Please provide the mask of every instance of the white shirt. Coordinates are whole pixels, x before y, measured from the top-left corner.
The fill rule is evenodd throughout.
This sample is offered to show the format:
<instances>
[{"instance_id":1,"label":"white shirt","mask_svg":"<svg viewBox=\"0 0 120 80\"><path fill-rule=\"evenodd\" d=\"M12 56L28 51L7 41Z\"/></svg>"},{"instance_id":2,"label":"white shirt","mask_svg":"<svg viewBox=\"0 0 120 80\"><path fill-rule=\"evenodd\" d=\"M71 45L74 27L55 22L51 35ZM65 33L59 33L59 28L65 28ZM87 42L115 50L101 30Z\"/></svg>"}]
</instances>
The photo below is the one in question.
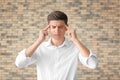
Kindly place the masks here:
<instances>
[{"instance_id":1,"label":"white shirt","mask_svg":"<svg viewBox=\"0 0 120 80\"><path fill-rule=\"evenodd\" d=\"M98 61L95 55L95 53L94 55L90 49L90 53L89 57L83 57L80 52L72 42L67 40L66 38L64 42L64 43L58 47L52 45L51 43L51 39L46 42L44 42L41 44L40 45L32 56L33 57L26 57L25 52L26 49L22 50L19 54L16 59L16 63L15 61L17 67L22 68L34 63L36 64L37 68L37 80L76 80L76 73L78 61L78 59L81 63L90 68L94 68L93 69L97 67Z\"/></svg>"}]
</instances>

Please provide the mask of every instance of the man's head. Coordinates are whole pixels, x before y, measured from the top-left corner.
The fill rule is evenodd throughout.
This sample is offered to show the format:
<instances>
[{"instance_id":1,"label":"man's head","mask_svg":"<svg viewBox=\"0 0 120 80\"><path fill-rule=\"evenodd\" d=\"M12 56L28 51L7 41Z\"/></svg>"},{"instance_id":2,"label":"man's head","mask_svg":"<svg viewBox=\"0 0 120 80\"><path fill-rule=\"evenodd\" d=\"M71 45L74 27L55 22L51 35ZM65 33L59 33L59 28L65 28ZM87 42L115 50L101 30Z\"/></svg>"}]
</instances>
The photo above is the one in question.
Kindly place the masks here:
<instances>
[{"instance_id":1,"label":"man's head","mask_svg":"<svg viewBox=\"0 0 120 80\"><path fill-rule=\"evenodd\" d=\"M48 20L48 24L50 27L50 34L52 38L52 39L59 40L63 40L64 38L65 33L67 29L66 30L66 26L69 25L67 23L68 19L66 14L60 11L56 11L52 12L48 15L47 20Z\"/></svg>"},{"instance_id":2,"label":"man's head","mask_svg":"<svg viewBox=\"0 0 120 80\"><path fill-rule=\"evenodd\" d=\"M63 20L66 25L67 25L68 19L67 15L63 12L59 11L54 11L50 13L47 18L48 23L48 25L50 21L53 20Z\"/></svg>"}]
</instances>

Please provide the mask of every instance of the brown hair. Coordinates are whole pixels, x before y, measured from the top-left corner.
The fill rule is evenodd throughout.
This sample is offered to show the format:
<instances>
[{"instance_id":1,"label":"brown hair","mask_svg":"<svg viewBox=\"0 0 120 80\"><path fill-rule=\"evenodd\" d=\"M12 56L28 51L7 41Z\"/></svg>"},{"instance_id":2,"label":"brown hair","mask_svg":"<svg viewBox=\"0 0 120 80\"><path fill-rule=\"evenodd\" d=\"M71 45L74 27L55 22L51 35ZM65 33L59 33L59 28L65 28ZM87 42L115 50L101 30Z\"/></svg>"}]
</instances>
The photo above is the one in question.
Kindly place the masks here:
<instances>
[{"instance_id":1,"label":"brown hair","mask_svg":"<svg viewBox=\"0 0 120 80\"><path fill-rule=\"evenodd\" d=\"M50 13L47 17L48 24L50 20L63 20L67 26L68 19L67 15L63 12L59 11L54 11Z\"/></svg>"}]
</instances>

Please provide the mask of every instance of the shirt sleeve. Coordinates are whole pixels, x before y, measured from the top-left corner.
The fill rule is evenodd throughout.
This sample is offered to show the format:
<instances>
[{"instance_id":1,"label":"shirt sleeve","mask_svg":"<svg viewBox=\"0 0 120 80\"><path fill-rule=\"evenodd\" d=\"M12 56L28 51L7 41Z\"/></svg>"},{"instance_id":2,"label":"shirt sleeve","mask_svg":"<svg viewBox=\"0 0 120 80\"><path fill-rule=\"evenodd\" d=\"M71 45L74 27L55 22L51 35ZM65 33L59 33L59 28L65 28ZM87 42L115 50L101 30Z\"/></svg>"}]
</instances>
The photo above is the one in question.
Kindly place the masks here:
<instances>
[{"instance_id":1,"label":"shirt sleeve","mask_svg":"<svg viewBox=\"0 0 120 80\"><path fill-rule=\"evenodd\" d=\"M26 57L25 51L27 50L26 49L22 50L21 52L19 52L17 57L16 58L15 63L17 67L22 68L27 66L36 62L37 56L36 58L36 53L35 53L30 57Z\"/></svg>"},{"instance_id":2,"label":"shirt sleeve","mask_svg":"<svg viewBox=\"0 0 120 80\"><path fill-rule=\"evenodd\" d=\"M90 50L90 55L87 57L82 56L79 52L79 59L83 65L84 65L92 69L95 69L98 65L98 60L95 54Z\"/></svg>"}]
</instances>

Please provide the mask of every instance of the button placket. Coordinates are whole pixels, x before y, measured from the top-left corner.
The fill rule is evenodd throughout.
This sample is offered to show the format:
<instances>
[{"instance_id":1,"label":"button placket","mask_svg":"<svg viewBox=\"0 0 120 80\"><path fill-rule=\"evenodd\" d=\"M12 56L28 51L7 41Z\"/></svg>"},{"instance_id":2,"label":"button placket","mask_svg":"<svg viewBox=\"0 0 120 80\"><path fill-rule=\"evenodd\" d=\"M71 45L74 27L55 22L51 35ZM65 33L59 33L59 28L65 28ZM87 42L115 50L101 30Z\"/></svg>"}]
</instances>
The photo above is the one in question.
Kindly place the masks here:
<instances>
[{"instance_id":1,"label":"button placket","mask_svg":"<svg viewBox=\"0 0 120 80\"><path fill-rule=\"evenodd\" d=\"M59 53L59 49L60 48L56 47L55 60L55 69L54 76L54 80L59 80L57 79L58 75L57 74L59 69L58 68L58 61Z\"/></svg>"},{"instance_id":2,"label":"button placket","mask_svg":"<svg viewBox=\"0 0 120 80\"><path fill-rule=\"evenodd\" d=\"M55 63L54 67L53 76L53 80L57 80L57 75L58 77L57 72L57 60L58 48L54 46L54 50L55 49L53 53L54 53L54 63Z\"/></svg>"}]
</instances>

